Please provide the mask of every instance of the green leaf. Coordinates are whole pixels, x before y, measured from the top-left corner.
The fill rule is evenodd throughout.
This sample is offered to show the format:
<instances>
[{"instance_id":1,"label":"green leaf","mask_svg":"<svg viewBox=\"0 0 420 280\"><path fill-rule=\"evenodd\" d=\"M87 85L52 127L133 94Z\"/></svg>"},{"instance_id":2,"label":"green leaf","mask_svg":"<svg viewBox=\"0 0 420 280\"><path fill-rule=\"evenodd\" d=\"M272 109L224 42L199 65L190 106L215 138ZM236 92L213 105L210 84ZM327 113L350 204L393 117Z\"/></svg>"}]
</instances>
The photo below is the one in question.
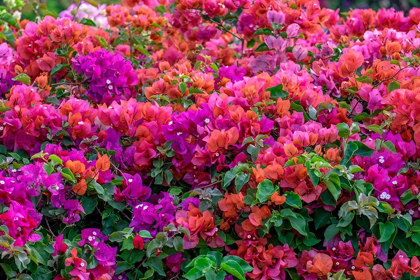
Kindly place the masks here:
<instances>
[{"instance_id":1,"label":"green leaf","mask_svg":"<svg viewBox=\"0 0 420 280\"><path fill-rule=\"evenodd\" d=\"M382 147L390 151L395 154L397 153L396 149L394 145L391 141L387 140L389 141L382 142L381 147Z\"/></svg>"},{"instance_id":2,"label":"green leaf","mask_svg":"<svg viewBox=\"0 0 420 280\"><path fill-rule=\"evenodd\" d=\"M179 252L182 252L183 250L183 246L184 242L182 237L178 236L176 236L173 240L174 249Z\"/></svg>"},{"instance_id":3,"label":"green leaf","mask_svg":"<svg viewBox=\"0 0 420 280\"><path fill-rule=\"evenodd\" d=\"M329 224L330 222L331 214L332 213L327 211L322 208L319 208L315 210L315 215L314 222L316 231L317 230Z\"/></svg>"},{"instance_id":4,"label":"green leaf","mask_svg":"<svg viewBox=\"0 0 420 280\"><path fill-rule=\"evenodd\" d=\"M347 145L344 154L343 158L340 163L343 165L347 165L349 163L352 156L360 155L361 157L370 156L372 155L375 150L371 149L364 144L358 141L349 141Z\"/></svg>"},{"instance_id":5,"label":"green leaf","mask_svg":"<svg viewBox=\"0 0 420 280\"><path fill-rule=\"evenodd\" d=\"M238 193L240 192L244 184L248 183L248 182L250 178L250 173L246 174L242 172L241 172L237 174L235 179L236 191Z\"/></svg>"},{"instance_id":6,"label":"green leaf","mask_svg":"<svg viewBox=\"0 0 420 280\"><path fill-rule=\"evenodd\" d=\"M307 224L307 223L304 217L301 215L297 213L294 213L296 217L288 217L289 220L293 228L298 231L301 235L306 236L308 235Z\"/></svg>"},{"instance_id":7,"label":"green leaf","mask_svg":"<svg viewBox=\"0 0 420 280\"><path fill-rule=\"evenodd\" d=\"M4 263L0 263L0 265L4 271L6 273L7 277L12 278L16 276L17 274L8 264Z\"/></svg>"},{"instance_id":8,"label":"green leaf","mask_svg":"<svg viewBox=\"0 0 420 280\"><path fill-rule=\"evenodd\" d=\"M287 191L289 192L285 192L284 195L286 198L286 204L294 208L298 208L298 209L302 208L302 202L299 195L291 191Z\"/></svg>"},{"instance_id":9,"label":"green leaf","mask_svg":"<svg viewBox=\"0 0 420 280\"><path fill-rule=\"evenodd\" d=\"M290 105L293 110L297 112L302 112L304 116L305 121L309 121L310 119L304 108L299 104L295 102L291 102L291 104Z\"/></svg>"},{"instance_id":10,"label":"green leaf","mask_svg":"<svg viewBox=\"0 0 420 280\"><path fill-rule=\"evenodd\" d=\"M3 225L1 225L0 228L0 230L6 233L7 236L9 234L9 230L7 226Z\"/></svg>"},{"instance_id":11,"label":"green leaf","mask_svg":"<svg viewBox=\"0 0 420 280\"><path fill-rule=\"evenodd\" d=\"M247 152L251 155L254 161L256 161L260 150L260 148L255 146L256 145L250 144L247 148Z\"/></svg>"},{"instance_id":12,"label":"green leaf","mask_svg":"<svg viewBox=\"0 0 420 280\"><path fill-rule=\"evenodd\" d=\"M396 81L392 81L388 86L388 91L389 93L392 92L392 91L400 88L400 83Z\"/></svg>"},{"instance_id":13,"label":"green leaf","mask_svg":"<svg viewBox=\"0 0 420 280\"><path fill-rule=\"evenodd\" d=\"M269 51L270 50L266 44L267 43L263 43L259 45L254 51L255 52Z\"/></svg>"},{"instance_id":14,"label":"green leaf","mask_svg":"<svg viewBox=\"0 0 420 280\"><path fill-rule=\"evenodd\" d=\"M58 156L53 154L54 155L50 155L48 159L60 165L63 165L63 161Z\"/></svg>"},{"instance_id":15,"label":"green leaf","mask_svg":"<svg viewBox=\"0 0 420 280\"><path fill-rule=\"evenodd\" d=\"M289 94L288 92L283 90L283 88L282 84L280 84L274 87L267 88L266 90L270 92L270 98L272 99L276 99L280 98L284 100L289 96Z\"/></svg>"},{"instance_id":16,"label":"green leaf","mask_svg":"<svg viewBox=\"0 0 420 280\"><path fill-rule=\"evenodd\" d=\"M70 69L70 66L66 64L59 64L54 67L53 68L50 73L51 77L55 75L58 72L64 69Z\"/></svg>"},{"instance_id":17,"label":"green leaf","mask_svg":"<svg viewBox=\"0 0 420 280\"><path fill-rule=\"evenodd\" d=\"M350 130L349 126L345 123L340 123L336 125L337 128L339 132L338 131L338 135L342 138L346 138L345 139L349 137L350 135Z\"/></svg>"},{"instance_id":18,"label":"green leaf","mask_svg":"<svg viewBox=\"0 0 420 280\"><path fill-rule=\"evenodd\" d=\"M319 178L316 174L314 169L311 169L311 163L310 161L306 161L305 164L305 166L307 170L307 172L311 180L311 181L315 187L318 186L319 182Z\"/></svg>"},{"instance_id":19,"label":"green leaf","mask_svg":"<svg viewBox=\"0 0 420 280\"><path fill-rule=\"evenodd\" d=\"M153 238L149 231L145 230L142 230L137 234L143 238L148 238L152 239Z\"/></svg>"},{"instance_id":20,"label":"green leaf","mask_svg":"<svg viewBox=\"0 0 420 280\"><path fill-rule=\"evenodd\" d=\"M185 274L184 273L183 277L189 280L194 280L198 279L203 275L203 271L199 269L194 267Z\"/></svg>"},{"instance_id":21,"label":"green leaf","mask_svg":"<svg viewBox=\"0 0 420 280\"><path fill-rule=\"evenodd\" d=\"M180 84L179 82L179 88L182 94L184 94L186 92L187 86L185 82L181 82Z\"/></svg>"},{"instance_id":22,"label":"green leaf","mask_svg":"<svg viewBox=\"0 0 420 280\"><path fill-rule=\"evenodd\" d=\"M353 211L351 212L349 212L340 219L337 225L337 227L346 227L353 221L355 214L355 212Z\"/></svg>"},{"instance_id":23,"label":"green leaf","mask_svg":"<svg viewBox=\"0 0 420 280\"><path fill-rule=\"evenodd\" d=\"M269 28L259 28L261 29L257 29L254 34L255 35L271 35L272 33L271 29Z\"/></svg>"},{"instance_id":24,"label":"green leaf","mask_svg":"<svg viewBox=\"0 0 420 280\"><path fill-rule=\"evenodd\" d=\"M366 126L366 129L373 131L379 134L380 135L382 135L383 131L381 127L377 125L370 125Z\"/></svg>"},{"instance_id":25,"label":"green leaf","mask_svg":"<svg viewBox=\"0 0 420 280\"><path fill-rule=\"evenodd\" d=\"M230 184L235 177L235 174L233 170L228 170L225 174L223 178L222 185L224 190L225 189L230 185Z\"/></svg>"},{"instance_id":26,"label":"green leaf","mask_svg":"<svg viewBox=\"0 0 420 280\"><path fill-rule=\"evenodd\" d=\"M18 29L20 29L18 22L11 14L4 10L3 9L0 13L0 20L4 21L10 25Z\"/></svg>"},{"instance_id":27,"label":"green leaf","mask_svg":"<svg viewBox=\"0 0 420 280\"><path fill-rule=\"evenodd\" d=\"M134 48L141 52L141 53L147 57L151 56L150 55L146 49L141 45L135 45Z\"/></svg>"},{"instance_id":28,"label":"green leaf","mask_svg":"<svg viewBox=\"0 0 420 280\"><path fill-rule=\"evenodd\" d=\"M395 230L395 226L394 225L391 221L387 221L386 223L379 223L380 237L380 239L378 240L380 243L388 241L391 237Z\"/></svg>"},{"instance_id":29,"label":"green leaf","mask_svg":"<svg viewBox=\"0 0 420 280\"><path fill-rule=\"evenodd\" d=\"M86 18L83 18L80 22L80 23L88 26L92 26L96 27L96 26L95 22L90 19Z\"/></svg>"},{"instance_id":30,"label":"green leaf","mask_svg":"<svg viewBox=\"0 0 420 280\"><path fill-rule=\"evenodd\" d=\"M241 267L237 262L232 260L227 260L229 261L223 262L221 264L221 269L222 269L231 275L232 275L240 280L245 280L245 274Z\"/></svg>"},{"instance_id":31,"label":"green leaf","mask_svg":"<svg viewBox=\"0 0 420 280\"><path fill-rule=\"evenodd\" d=\"M420 246L420 232L414 232L411 237L412 241L418 245Z\"/></svg>"},{"instance_id":32,"label":"green leaf","mask_svg":"<svg viewBox=\"0 0 420 280\"><path fill-rule=\"evenodd\" d=\"M100 42L102 48L106 48L108 45L107 41L105 40L106 39L97 35L93 36Z\"/></svg>"},{"instance_id":33,"label":"green leaf","mask_svg":"<svg viewBox=\"0 0 420 280\"><path fill-rule=\"evenodd\" d=\"M97 205L98 205L98 201L96 197L92 198L93 197L83 196L81 203L86 215L88 215L92 213Z\"/></svg>"},{"instance_id":34,"label":"green leaf","mask_svg":"<svg viewBox=\"0 0 420 280\"><path fill-rule=\"evenodd\" d=\"M337 224L332 224L325 230L324 235L327 243L328 241L340 232L340 229L335 225Z\"/></svg>"},{"instance_id":35,"label":"green leaf","mask_svg":"<svg viewBox=\"0 0 420 280\"><path fill-rule=\"evenodd\" d=\"M372 84L373 80L370 77L366 76L361 76L357 78L356 77L356 81L358 81L364 83Z\"/></svg>"},{"instance_id":36,"label":"green leaf","mask_svg":"<svg viewBox=\"0 0 420 280\"><path fill-rule=\"evenodd\" d=\"M163 263L161 259L153 256L153 257L148 258L146 262L145 261L145 265L155 270L158 274L162 276L166 276L166 275L163 268Z\"/></svg>"},{"instance_id":37,"label":"green leaf","mask_svg":"<svg viewBox=\"0 0 420 280\"><path fill-rule=\"evenodd\" d=\"M218 66L214 63L211 63L210 66L210 68L214 70L215 72L215 73L219 74L219 70Z\"/></svg>"},{"instance_id":38,"label":"green leaf","mask_svg":"<svg viewBox=\"0 0 420 280\"><path fill-rule=\"evenodd\" d=\"M49 176L50 175L54 172L54 169L49 162L48 164L46 163L44 163L43 168L46 172Z\"/></svg>"},{"instance_id":39,"label":"green leaf","mask_svg":"<svg viewBox=\"0 0 420 280\"><path fill-rule=\"evenodd\" d=\"M76 180L73 174L69 168L66 167L61 170L61 172L62 176L68 180L74 183L76 182Z\"/></svg>"},{"instance_id":40,"label":"green leaf","mask_svg":"<svg viewBox=\"0 0 420 280\"><path fill-rule=\"evenodd\" d=\"M32 84L31 83L30 77L26 74L23 73L16 76L17 77L12 78L13 81L17 81L22 82L28 85Z\"/></svg>"},{"instance_id":41,"label":"green leaf","mask_svg":"<svg viewBox=\"0 0 420 280\"><path fill-rule=\"evenodd\" d=\"M258 184L256 196L257 200L262 203L270 199L272 194L275 192L275 189L272 182L269 180L267 179L262 182Z\"/></svg>"},{"instance_id":42,"label":"green leaf","mask_svg":"<svg viewBox=\"0 0 420 280\"><path fill-rule=\"evenodd\" d=\"M245 260L240 257L233 255L228 255L223 258L223 262L232 261L234 261L238 263L241 268L244 272L245 273L253 271L253 267L246 262Z\"/></svg>"}]
</instances>

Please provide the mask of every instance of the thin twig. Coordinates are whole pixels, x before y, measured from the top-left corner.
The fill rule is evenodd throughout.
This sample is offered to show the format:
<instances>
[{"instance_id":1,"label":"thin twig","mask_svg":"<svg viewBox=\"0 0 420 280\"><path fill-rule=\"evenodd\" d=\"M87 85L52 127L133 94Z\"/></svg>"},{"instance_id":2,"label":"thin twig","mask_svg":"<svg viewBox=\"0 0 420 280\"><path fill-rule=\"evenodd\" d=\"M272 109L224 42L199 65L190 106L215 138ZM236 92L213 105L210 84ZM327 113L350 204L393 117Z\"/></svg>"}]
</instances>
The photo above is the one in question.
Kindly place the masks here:
<instances>
[{"instance_id":1,"label":"thin twig","mask_svg":"<svg viewBox=\"0 0 420 280\"><path fill-rule=\"evenodd\" d=\"M56 237L51 228L48 221L48 218L45 219L47 225L48 229L47 229L51 235L55 238Z\"/></svg>"}]
</instances>

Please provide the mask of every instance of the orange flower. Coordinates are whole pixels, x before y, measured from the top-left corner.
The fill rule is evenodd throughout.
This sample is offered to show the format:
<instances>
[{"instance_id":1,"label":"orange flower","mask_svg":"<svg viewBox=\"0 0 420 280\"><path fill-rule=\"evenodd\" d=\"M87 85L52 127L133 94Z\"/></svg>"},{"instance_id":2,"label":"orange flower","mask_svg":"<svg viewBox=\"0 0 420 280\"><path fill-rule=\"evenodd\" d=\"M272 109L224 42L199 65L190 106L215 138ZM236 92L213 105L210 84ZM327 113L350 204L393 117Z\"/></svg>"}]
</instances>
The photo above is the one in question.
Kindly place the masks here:
<instances>
[{"instance_id":1,"label":"orange flower","mask_svg":"<svg viewBox=\"0 0 420 280\"><path fill-rule=\"evenodd\" d=\"M330 256L326 255L327 254L318 253L314 258L313 260L308 262L307 265L307 271L310 273L315 273L320 277L322 276L326 276L331 270L333 266L333 262Z\"/></svg>"},{"instance_id":2,"label":"orange flower","mask_svg":"<svg viewBox=\"0 0 420 280\"><path fill-rule=\"evenodd\" d=\"M87 185L85 179L83 179L73 187L73 191L77 194L81 195L85 194L85 193L87 189Z\"/></svg>"},{"instance_id":3,"label":"orange flower","mask_svg":"<svg viewBox=\"0 0 420 280\"><path fill-rule=\"evenodd\" d=\"M81 162L77 160L77 161L68 160L65 164L65 167L69 168L74 175L78 174L82 175L81 174L85 172L85 165Z\"/></svg>"},{"instance_id":4,"label":"orange flower","mask_svg":"<svg viewBox=\"0 0 420 280\"><path fill-rule=\"evenodd\" d=\"M289 112L290 108L291 105L289 100L288 99L284 100L283 101L280 97L277 101L276 106L276 111L279 116L281 116L281 117L285 115Z\"/></svg>"},{"instance_id":5,"label":"orange flower","mask_svg":"<svg viewBox=\"0 0 420 280\"><path fill-rule=\"evenodd\" d=\"M372 253L367 252L363 252L359 251L359 252L356 259L354 264L356 268L362 269L363 268L367 268L365 267L369 266L373 265L374 259Z\"/></svg>"},{"instance_id":6,"label":"orange flower","mask_svg":"<svg viewBox=\"0 0 420 280\"><path fill-rule=\"evenodd\" d=\"M110 161L108 156L107 155L101 156L98 152L98 160L97 160L95 165L98 171L102 171L103 172L109 170L110 166Z\"/></svg>"},{"instance_id":7,"label":"orange flower","mask_svg":"<svg viewBox=\"0 0 420 280\"><path fill-rule=\"evenodd\" d=\"M279 195L276 191L271 197L271 201L277 205L281 205L285 203L286 199L286 197L284 196Z\"/></svg>"},{"instance_id":8,"label":"orange flower","mask_svg":"<svg viewBox=\"0 0 420 280\"><path fill-rule=\"evenodd\" d=\"M213 153L217 151L221 148L223 149L227 149L229 145L233 145L234 144L238 141L239 137L239 132L237 128L233 127L227 131L214 130L211 134L207 144L209 149Z\"/></svg>"},{"instance_id":9,"label":"orange flower","mask_svg":"<svg viewBox=\"0 0 420 280\"><path fill-rule=\"evenodd\" d=\"M329 148L324 156L324 158L329 160L338 164L340 161L341 160L340 153L339 149L335 148Z\"/></svg>"},{"instance_id":10,"label":"orange flower","mask_svg":"<svg viewBox=\"0 0 420 280\"><path fill-rule=\"evenodd\" d=\"M288 157L293 157L297 155L298 154L298 150L293 143L288 144L284 145L284 149L285 153Z\"/></svg>"},{"instance_id":11,"label":"orange flower","mask_svg":"<svg viewBox=\"0 0 420 280\"><path fill-rule=\"evenodd\" d=\"M387 54L391 55L395 53L400 53L402 49L402 47L400 43L398 42L392 42L388 41L385 46Z\"/></svg>"},{"instance_id":12,"label":"orange flower","mask_svg":"<svg viewBox=\"0 0 420 280\"><path fill-rule=\"evenodd\" d=\"M347 77L350 75L363 64L364 60L362 53L358 52L355 51L350 49L346 53L341 56L339 61L341 64L338 68L338 72L341 77Z\"/></svg>"},{"instance_id":13,"label":"orange flower","mask_svg":"<svg viewBox=\"0 0 420 280\"><path fill-rule=\"evenodd\" d=\"M369 280L373 279L372 276L371 272L367 269L363 269L363 271L354 271L350 272L353 274L355 280Z\"/></svg>"}]
</instances>

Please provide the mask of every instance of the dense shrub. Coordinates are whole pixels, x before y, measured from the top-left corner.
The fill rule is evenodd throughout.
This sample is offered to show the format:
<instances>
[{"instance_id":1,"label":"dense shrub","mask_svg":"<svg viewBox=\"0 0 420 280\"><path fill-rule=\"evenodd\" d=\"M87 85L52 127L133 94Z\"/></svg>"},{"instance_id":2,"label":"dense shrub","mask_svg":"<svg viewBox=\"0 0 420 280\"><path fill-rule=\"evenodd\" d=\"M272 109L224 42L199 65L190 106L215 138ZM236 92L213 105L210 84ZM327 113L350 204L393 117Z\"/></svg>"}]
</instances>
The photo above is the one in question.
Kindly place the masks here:
<instances>
[{"instance_id":1,"label":"dense shrub","mask_svg":"<svg viewBox=\"0 0 420 280\"><path fill-rule=\"evenodd\" d=\"M420 9L412 9L408 16L393 10L352 10L341 18L338 11L322 8L317 1L230 0L182 1L163 0L153 1L124 0L121 5L99 6L94 2L74 4L58 18L39 15L36 22L18 19L22 2L7 1L8 8L0 7L1 32L0 39L0 240L2 279L99 279L307 279L414 279L420 276L420 181L419 164L420 148L420 80L419 57L420 46Z\"/></svg>"}]
</instances>

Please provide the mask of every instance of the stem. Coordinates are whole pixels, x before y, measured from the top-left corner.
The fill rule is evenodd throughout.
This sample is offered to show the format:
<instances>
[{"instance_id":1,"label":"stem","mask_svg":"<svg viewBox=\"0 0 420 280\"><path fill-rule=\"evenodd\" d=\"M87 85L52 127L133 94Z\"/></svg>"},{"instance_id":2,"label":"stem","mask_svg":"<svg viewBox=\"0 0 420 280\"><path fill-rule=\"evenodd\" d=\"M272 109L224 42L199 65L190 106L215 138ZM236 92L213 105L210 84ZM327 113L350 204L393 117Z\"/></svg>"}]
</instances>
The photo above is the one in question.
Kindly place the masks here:
<instances>
[{"instance_id":1,"label":"stem","mask_svg":"<svg viewBox=\"0 0 420 280\"><path fill-rule=\"evenodd\" d=\"M53 236L54 239L56 237L51 228L48 221L48 218L45 219L48 229L49 233Z\"/></svg>"}]
</instances>

